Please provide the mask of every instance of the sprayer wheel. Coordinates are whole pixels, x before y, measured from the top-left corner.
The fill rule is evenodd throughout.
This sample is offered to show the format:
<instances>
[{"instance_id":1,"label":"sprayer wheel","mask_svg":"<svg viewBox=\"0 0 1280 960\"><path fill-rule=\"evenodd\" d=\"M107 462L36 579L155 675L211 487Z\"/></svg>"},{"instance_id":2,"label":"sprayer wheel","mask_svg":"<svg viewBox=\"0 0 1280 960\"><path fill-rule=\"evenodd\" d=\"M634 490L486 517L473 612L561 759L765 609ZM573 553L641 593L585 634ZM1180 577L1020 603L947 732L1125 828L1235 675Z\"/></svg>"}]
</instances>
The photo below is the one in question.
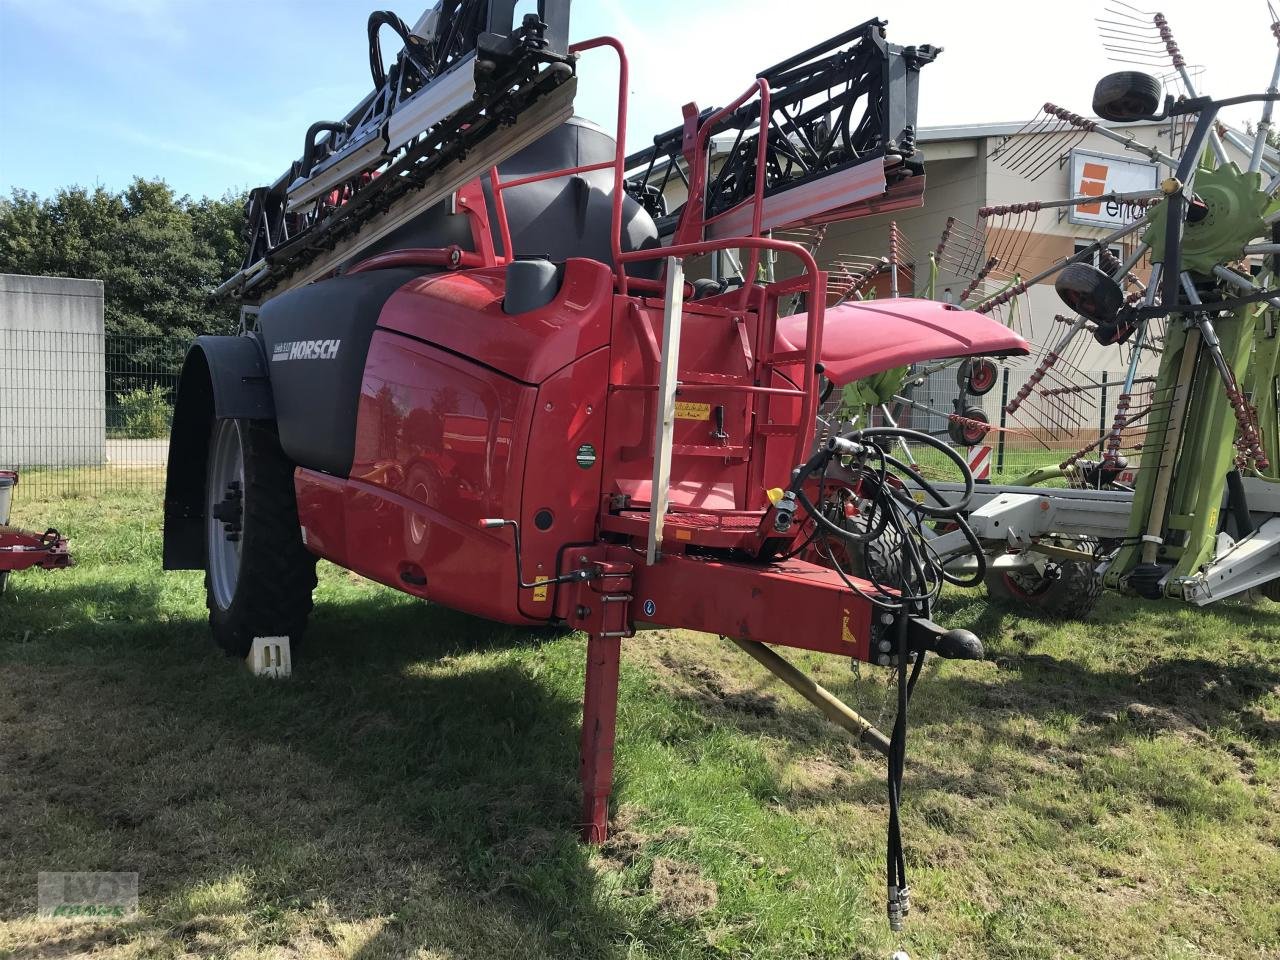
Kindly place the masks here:
<instances>
[{"instance_id":1,"label":"sprayer wheel","mask_svg":"<svg viewBox=\"0 0 1280 960\"><path fill-rule=\"evenodd\" d=\"M293 484L293 465L283 453L273 421L243 420L216 420L211 438L206 493L206 591L210 625L214 640L228 655L247 657L255 637L285 635L296 648L311 611L317 559L303 544Z\"/></svg>"},{"instance_id":2,"label":"sprayer wheel","mask_svg":"<svg viewBox=\"0 0 1280 960\"><path fill-rule=\"evenodd\" d=\"M900 584L901 568L901 537L891 524L886 526L879 537L872 541L855 543L829 536L828 541L836 558L846 572L861 579L869 580L873 577L881 585L895 588ZM857 534L865 534L868 529L866 518L861 515L843 520L841 526Z\"/></svg>"}]
</instances>

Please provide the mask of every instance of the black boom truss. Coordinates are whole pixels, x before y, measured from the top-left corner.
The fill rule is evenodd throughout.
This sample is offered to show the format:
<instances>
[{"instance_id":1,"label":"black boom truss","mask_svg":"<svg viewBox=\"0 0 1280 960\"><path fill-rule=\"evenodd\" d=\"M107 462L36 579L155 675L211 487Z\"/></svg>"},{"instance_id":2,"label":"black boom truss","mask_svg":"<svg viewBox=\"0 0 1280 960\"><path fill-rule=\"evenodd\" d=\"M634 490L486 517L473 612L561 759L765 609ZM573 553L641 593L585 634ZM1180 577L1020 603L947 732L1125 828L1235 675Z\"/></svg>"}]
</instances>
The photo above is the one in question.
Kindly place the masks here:
<instances>
[{"instance_id":1,"label":"black boom truss","mask_svg":"<svg viewBox=\"0 0 1280 960\"><path fill-rule=\"evenodd\" d=\"M885 158L886 176L891 180L921 172L914 145L919 68L935 59L942 49L928 44L903 48L885 41L886 20L872 19L757 74L770 82L770 104L764 192L765 198L877 157ZM709 178L705 215L707 220L752 198L754 190L761 102L754 100L717 122L710 134L723 142L728 134L734 138ZM672 232L683 208L668 212L662 198L673 175L689 183L682 163L684 128L679 126L654 138L654 145L627 157L628 171L644 170L626 181L628 192L654 214L664 235ZM700 128L715 111L708 109L698 117Z\"/></svg>"},{"instance_id":2,"label":"black boom truss","mask_svg":"<svg viewBox=\"0 0 1280 960\"><path fill-rule=\"evenodd\" d=\"M273 184L250 191L243 234L248 248L241 270L219 288L218 295L259 298L360 230L363 225L461 159L574 75L574 59L567 51L570 0L539 0L537 14L526 14L519 24L514 23L516 0L446 0L437 9L428 30L418 34L392 13L379 11L368 17L368 40L373 89L342 121L314 123L306 132L302 156ZM389 28L403 45L390 68L384 67L379 34Z\"/></svg>"}]
</instances>

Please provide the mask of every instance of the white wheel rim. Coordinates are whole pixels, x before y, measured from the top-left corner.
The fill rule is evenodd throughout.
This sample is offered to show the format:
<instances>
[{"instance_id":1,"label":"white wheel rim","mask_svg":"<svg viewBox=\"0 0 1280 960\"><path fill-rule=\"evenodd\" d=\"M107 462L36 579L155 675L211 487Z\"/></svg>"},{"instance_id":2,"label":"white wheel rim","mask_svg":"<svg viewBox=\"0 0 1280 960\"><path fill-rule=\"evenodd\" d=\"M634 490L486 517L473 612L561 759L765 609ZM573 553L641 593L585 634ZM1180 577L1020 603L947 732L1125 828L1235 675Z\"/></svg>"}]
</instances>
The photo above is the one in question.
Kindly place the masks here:
<instances>
[{"instance_id":1,"label":"white wheel rim","mask_svg":"<svg viewBox=\"0 0 1280 960\"><path fill-rule=\"evenodd\" d=\"M207 566L211 598L219 609L225 610L229 608L234 597L240 571L242 534L230 540L224 521L214 516L214 511L226 498L234 483L244 497L244 466L241 437L237 420L217 420L210 448L208 480L206 487L205 517L206 521Z\"/></svg>"}]
</instances>

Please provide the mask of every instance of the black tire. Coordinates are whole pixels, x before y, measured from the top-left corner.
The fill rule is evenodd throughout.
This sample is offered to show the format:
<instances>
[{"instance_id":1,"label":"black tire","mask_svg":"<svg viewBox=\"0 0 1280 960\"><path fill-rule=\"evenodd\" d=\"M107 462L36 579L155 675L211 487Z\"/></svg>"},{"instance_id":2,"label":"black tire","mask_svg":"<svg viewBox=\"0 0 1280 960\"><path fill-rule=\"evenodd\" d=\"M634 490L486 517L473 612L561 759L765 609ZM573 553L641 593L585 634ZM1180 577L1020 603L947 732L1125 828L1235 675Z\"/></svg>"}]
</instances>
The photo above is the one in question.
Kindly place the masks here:
<instances>
[{"instance_id":1,"label":"black tire","mask_svg":"<svg viewBox=\"0 0 1280 960\"><path fill-rule=\"evenodd\" d=\"M843 561L846 571L853 576L866 580L873 579L882 586L897 588L900 584L902 557L900 536L892 524L888 524L877 539L867 542L852 542L840 540L837 546L835 537L829 538L837 557ZM841 525L854 533L865 534L868 529L866 517L860 516L846 519ZM843 553L838 552L843 546Z\"/></svg>"},{"instance_id":2,"label":"black tire","mask_svg":"<svg viewBox=\"0 0 1280 960\"><path fill-rule=\"evenodd\" d=\"M1124 302L1123 292L1115 280L1096 267L1085 263L1074 263L1069 265L1058 274L1055 283L1055 289L1062 301L1073 311L1100 325L1114 325L1119 311Z\"/></svg>"},{"instance_id":3,"label":"black tire","mask_svg":"<svg viewBox=\"0 0 1280 960\"><path fill-rule=\"evenodd\" d=\"M963 423L950 419L947 428L949 438L956 444L971 447L981 443L989 432L990 428L972 423ZM977 406L969 406L956 414L966 419L983 424L989 424L989 419L983 409Z\"/></svg>"},{"instance_id":4,"label":"black tire","mask_svg":"<svg viewBox=\"0 0 1280 960\"><path fill-rule=\"evenodd\" d=\"M1262 584L1259 588L1260 593L1267 599L1276 602L1280 602L1280 579L1276 579Z\"/></svg>"},{"instance_id":5,"label":"black tire","mask_svg":"<svg viewBox=\"0 0 1280 960\"><path fill-rule=\"evenodd\" d=\"M255 636L287 636L295 650L304 631L312 606L317 559L303 544L293 483L294 466L282 452L274 423L268 420L215 421L210 443L209 483L215 482L215 447L219 442L221 424L232 424L238 436L243 480L239 497L214 501L215 490L208 491L206 502L211 515L206 521L206 595L213 640L228 654L242 658L249 654ZM218 535L229 542L238 535L238 561L232 585L223 580L220 588L215 590L213 553ZM221 508L221 517L213 519L211 506Z\"/></svg>"},{"instance_id":6,"label":"black tire","mask_svg":"<svg viewBox=\"0 0 1280 960\"><path fill-rule=\"evenodd\" d=\"M1093 334L1095 341L1104 346L1119 345L1127 341L1132 335L1136 329L1136 324L1128 320L1111 323L1100 323L1096 325Z\"/></svg>"},{"instance_id":7,"label":"black tire","mask_svg":"<svg viewBox=\"0 0 1280 960\"><path fill-rule=\"evenodd\" d=\"M1163 97L1163 86L1156 77L1137 71L1122 71L1104 76L1096 85L1092 105L1095 115L1109 121L1125 123L1147 119L1159 113Z\"/></svg>"},{"instance_id":8,"label":"black tire","mask_svg":"<svg viewBox=\"0 0 1280 960\"><path fill-rule=\"evenodd\" d=\"M1063 561L1049 564L1045 576L1025 573L1010 573L989 569L985 582L990 599L1027 608L1048 619L1086 620L1096 607L1103 593L1102 576L1096 572L1096 564L1076 561ZM1095 541L1071 541L1070 546L1076 549L1093 549L1096 545Z\"/></svg>"},{"instance_id":9,"label":"black tire","mask_svg":"<svg viewBox=\"0 0 1280 960\"><path fill-rule=\"evenodd\" d=\"M969 395L978 396L983 396L992 390L998 381L998 369L992 361L983 357L977 357L963 361L957 374L958 386Z\"/></svg>"}]
</instances>

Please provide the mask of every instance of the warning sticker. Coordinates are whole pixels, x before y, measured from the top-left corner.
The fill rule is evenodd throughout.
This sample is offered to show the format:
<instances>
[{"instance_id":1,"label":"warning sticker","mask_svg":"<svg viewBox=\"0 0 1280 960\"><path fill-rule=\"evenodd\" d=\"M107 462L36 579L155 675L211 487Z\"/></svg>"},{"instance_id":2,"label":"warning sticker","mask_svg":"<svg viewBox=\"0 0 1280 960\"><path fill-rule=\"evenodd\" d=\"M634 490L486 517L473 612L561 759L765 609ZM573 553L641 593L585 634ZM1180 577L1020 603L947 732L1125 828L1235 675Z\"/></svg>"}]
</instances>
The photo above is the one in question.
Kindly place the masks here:
<instances>
[{"instance_id":1,"label":"warning sticker","mask_svg":"<svg viewBox=\"0 0 1280 960\"><path fill-rule=\"evenodd\" d=\"M533 588L532 595L533 602L545 602L548 598L548 588L547 584L550 578L544 577L536 577L534 583L539 584Z\"/></svg>"},{"instance_id":2,"label":"warning sticker","mask_svg":"<svg viewBox=\"0 0 1280 960\"><path fill-rule=\"evenodd\" d=\"M699 402L681 401L675 401L675 419L706 421L710 419L711 411L711 404Z\"/></svg>"},{"instance_id":3,"label":"warning sticker","mask_svg":"<svg viewBox=\"0 0 1280 960\"><path fill-rule=\"evenodd\" d=\"M842 641L848 644L855 645L858 643L858 639L851 628L850 622L852 617L851 611L845 610L842 620Z\"/></svg>"}]
</instances>

